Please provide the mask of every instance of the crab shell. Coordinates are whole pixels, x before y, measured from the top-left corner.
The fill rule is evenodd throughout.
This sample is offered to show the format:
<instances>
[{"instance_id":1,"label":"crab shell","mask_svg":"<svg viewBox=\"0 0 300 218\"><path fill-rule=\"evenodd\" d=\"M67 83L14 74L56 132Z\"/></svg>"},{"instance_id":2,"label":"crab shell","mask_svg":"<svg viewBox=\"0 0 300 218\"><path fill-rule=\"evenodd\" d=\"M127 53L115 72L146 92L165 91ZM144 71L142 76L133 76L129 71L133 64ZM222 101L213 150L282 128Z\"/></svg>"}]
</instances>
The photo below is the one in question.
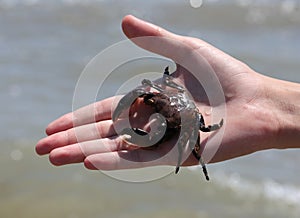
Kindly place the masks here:
<instances>
[{"instance_id":1,"label":"crab shell","mask_svg":"<svg viewBox=\"0 0 300 218\"><path fill-rule=\"evenodd\" d=\"M168 140L175 135L179 135L178 140L176 144L178 149L178 159L175 173L178 173L182 160L183 149L188 145L192 153L202 166L203 171L207 180L209 179L206 167L199 153L200 147L200 138L199 131L208 132L219 129L223 124L223 119L217 124L206 126L202 115L199 111L194 102L187 94L186 90L181 86L175 83L170 75L169 76L168 66L165 70L161 83L156 83L146 79L142 80L142 86L140 86L128 93L120 100L112 115L112 119L115 123L122 114L132 106L138 98L142 98L144 104L151 106L154 110L156 112L155 117L160 124L156 131L146 132L145 130L138 128L127 127L122 130L120 134L127 137L123 137L124 141L129 144L133 144L145 148L151 148L159 146L163 142ZM155 92L148 91L150 87L156 90Z\"/></svg>"}]
</instances>

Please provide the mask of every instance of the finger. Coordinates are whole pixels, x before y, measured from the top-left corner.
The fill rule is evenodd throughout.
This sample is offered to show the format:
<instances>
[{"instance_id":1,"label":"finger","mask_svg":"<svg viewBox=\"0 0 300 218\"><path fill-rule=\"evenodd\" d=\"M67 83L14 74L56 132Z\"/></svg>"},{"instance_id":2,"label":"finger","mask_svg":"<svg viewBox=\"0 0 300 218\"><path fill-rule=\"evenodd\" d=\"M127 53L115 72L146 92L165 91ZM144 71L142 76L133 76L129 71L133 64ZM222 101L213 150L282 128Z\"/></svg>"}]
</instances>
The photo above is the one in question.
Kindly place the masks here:
<instances>
[{"instance_id":1,"label":"finger","mask_svg":"<svg viewBox=\"0 0 300 218\"><path fill-rule=\"evenodd\" d=\"M149 166L162 165L169 165L167 159L168 158L161 158L161 154L155 150L150 150L137 149L129 151L118 151L105 153L101 153L88 156L84 161L85 167L92 170L113 170L128 169L141 168Z\"/></svg>"},{"instance_id":2,"label":"finger","mask_svg":"<svg viewBox=\"0 0 300 218\"><path fill-rule=\"evenodd\" d=\"M179 35L174 34L162 28L151 23L146 22L135 17L130 15L123 17L122 25L122 29L126 36L139 46L147 50L164 56L172 59L177 63L182 63L181 61L184 57L186 53L205 45L205 46L209 45L207 43L201 40L188 40L188 37L184 37Z\"/></svg>"},{"instance_id":3,"label":"finger","mask_svg":"<svg viewBox=\"0 0 300 218\"><path fill-rule=\"evenodd\" d=\"M57 148L51 151L49 157L51 163L57 166L75 163L78 163L83 162L86 157L90 155L101 153L112 152L124 149L128 149L128 146L124 143L120 137L114 137L110 138L100 139L97 140L82 142L59 148Z\"/></svg>"},{"instance_id":4,"label":"finger","mask_svg":"<svg viewBox=\"0 0 300 218\"><path fill-rule=\"evenodd\" d=\"M210 72L212 72L211 66L207 64L206 59L216 56L214 54L218 53L216 48L201 40L182 36L174 34L162 28L129 15L123 18L122 26L123 30L126 36L139 46L149 51L166 57L172 59L175 63L180 65L195 75L199 76L198 81L202 81L211 80ZM180 75L180 73L174 73L172 77L176 77Z\"/></svg>"},{"instance_id":5,"label":"finger","mask_svg":"<svg viewBox=\"0 0 300 218\"><path fill-rule=\"evenodd\" d=\"M175 152L169 153L166 155L161 153L156 150L152 150L136 149L137 148L130 150L117 150L113 152L99 153L93 154L88 156L84 159L84 163L85 167L91 170L111 170L132 169L162 165L175 166L177 162L178 153ZM181 166L191 166L199 164L198 160L193 156L195 155L191 154L185 154L185 158L184 158ZM176 155L173 154L176 153Z\"/></svg>"},{"instance_id":6,"label":"finger","mask_svg":"<svg viewBox=\"0 0 300 218\"><path fill-rule=\"evenodd\" d=\"M115 97L111 97L95 103L84 107L77 110L71 113L66 114L49 124L46 130L47 135L51 135L55 133L69 129L74 127L96 122L103 120L110 119L112 111L112 107L114 103L118 99Z\"/></svg>"},{"instance_id":7,"label":"finger","mask_svg":"<svg viewBox=\"0 0 300 218\"><path fill-rule=\"evenodd\" d=\"M124 33L129 39L133 39L139 37L155 36L160 37L164 37L172 39L178 43L180 42L188 46L193 49L196 49L202 47L209 47L215 49L212 45L198 38L194 38L186 36L178 35L168 31L158 26L153 24L137 18L131 15L128 15L123 18L122 23L122 28ZM153 52L160 54L164 51L158 47L153 47ZM147 50L151 50L151 45L139 45L142 47Z\"/></svg>"},{"instance_id":8,"label":"finger","mask_svg":"<svg viewBox=\"0 0 300 218\"><path fill-rule=\"evenodd\" d=\"M83 125L53 134L39 141L36 146L36 152L41 155L47 154L53 149L65 146L79 142L94 140L108 137L112 136L116 134L112 120L105 120L100 122L89 124Z\"/></svg>"},{"instance_id":9,"label":"finger","mask_svg":"<svg viewBox=\"0 0 300 218\"><path fill-rule=\"evenodd\" d=\"M164 36L173 37L174 34L160 27L148 22L142 20L135 17L131 15L128 15L123 18L122 23L122 27L123 31L127 37L131 39L131 38L147 36Z\"/></svg>"},{"instance_id":10,"label":"finger","mask_svg":"<svg viewBox=\"0 0 300 218\"><path fill-rule=\"evenodd\" d=\"M232 65L228 64L232 61L237 61L237 60L201 39L178 35L173 33L153 24L137 18L131 15L126 15L122 21L122 28L125 35L140 47L171 59L176 63L181 65L188 69L191 72L200 72L199 68L203 63L202 59L200 56L209 61L211 65L217 71L224 72L224 67L227 67L229 71L232 71ZM221 66L220 63L224 63ZM218 75L222 77L222 74ZM224 79L220 79L221 82Z\"/></svg>"},{"instance_id":11,"label":"finger","mask_svg":"<svg viewBox=\"0 0 300 218\"><path fill-rule=\"evenodd\" d=\"M174 146L174 142L176 142L176 138L166 143L161 143L158 148L149 149L137 148L130 150L119 150L112 152L89 155L84 161L86 168L96 170L109 170L130 169L146 167L150 166L167 165L173 166L176 165L178 156L178 150L176 146ZM187 159L190 154L183 154L183 160Z\"/></svg>"}]
</instances>

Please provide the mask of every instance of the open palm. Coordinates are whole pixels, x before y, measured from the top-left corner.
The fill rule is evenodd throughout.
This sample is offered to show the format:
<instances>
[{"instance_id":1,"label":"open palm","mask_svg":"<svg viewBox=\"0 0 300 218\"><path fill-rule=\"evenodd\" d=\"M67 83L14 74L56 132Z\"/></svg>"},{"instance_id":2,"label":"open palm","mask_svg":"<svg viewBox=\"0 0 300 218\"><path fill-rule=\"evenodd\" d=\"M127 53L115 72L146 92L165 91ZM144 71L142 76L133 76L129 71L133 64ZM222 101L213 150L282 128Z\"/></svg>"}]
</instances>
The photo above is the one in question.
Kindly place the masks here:
<instances>
[{"instance_id":1,"label":"open palm","mask_svg":"<svg viewBox=\"0 0 300 218\"><path fill-rule=\"evenodd\" d=\"M177 65L177 69L172 75L177 83L185 87L192 95L199 111L206 111L212 107L217 108L226 105L226 113L224 118L225 122L221 143L205 145L208 137L216 137L208 134L201 134L202 149L212 150L214 155L208 158L204 157L206 162L217 162L248 154L271 146L273 135L273 129L276 124L268 121L272 120L272 111L265 110L262 98L257 98L265 93L263 83L264 77L251 69L246 65L205 42L199 39L176 35L158 27L131 16L126 16L123 20L122 25L124 33L136 44L145 49L172 59ZM46 131L47 137L39 141L36 147L37 153L41 155L50 154L50 161L55 165L60 165L83 162L87 168L108 170L134 168L158 165L176 165L177 159L172 152L167 153L175 143L174 139L169 141L157 149L139 149L127 145L116 133L111 119L112 105L121 96L115 96L85 107L63 116L49 124ZM215 89L208 84L213 75L220 86L223 101L215 101L212 106L206 89ZM182 165L195 165L199 162L190 154ZM157 37L159 43L153 43L153 40L140 40L135 37ZM203 113L206 123L211 124L212 118L210 113Z\"/></svg>"}]
</instances>

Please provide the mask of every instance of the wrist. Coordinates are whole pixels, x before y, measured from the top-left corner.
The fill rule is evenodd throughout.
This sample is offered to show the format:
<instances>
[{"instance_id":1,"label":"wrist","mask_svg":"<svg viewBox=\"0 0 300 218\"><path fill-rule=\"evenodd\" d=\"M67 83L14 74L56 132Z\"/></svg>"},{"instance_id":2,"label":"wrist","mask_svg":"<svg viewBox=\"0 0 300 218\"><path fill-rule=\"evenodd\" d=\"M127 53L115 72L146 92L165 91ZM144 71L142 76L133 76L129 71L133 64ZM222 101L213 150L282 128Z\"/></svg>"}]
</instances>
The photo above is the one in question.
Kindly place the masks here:
<instances>
[{"instance_id":1,"label":"wrist","mask_svg":"<svg viewBox=\"0 0 300 218\"><path fill-rule=\"evenodd\" d=\"M266 108L272 110L272 118L275 122L273 128L273 136L275 140L272 143L271 148L276 148L280 149L289 148L300 148L300 84L280 80L267 77L265 77L265 84L264 93L265 99L268 105Z\"/></svg>"}]
</instances>

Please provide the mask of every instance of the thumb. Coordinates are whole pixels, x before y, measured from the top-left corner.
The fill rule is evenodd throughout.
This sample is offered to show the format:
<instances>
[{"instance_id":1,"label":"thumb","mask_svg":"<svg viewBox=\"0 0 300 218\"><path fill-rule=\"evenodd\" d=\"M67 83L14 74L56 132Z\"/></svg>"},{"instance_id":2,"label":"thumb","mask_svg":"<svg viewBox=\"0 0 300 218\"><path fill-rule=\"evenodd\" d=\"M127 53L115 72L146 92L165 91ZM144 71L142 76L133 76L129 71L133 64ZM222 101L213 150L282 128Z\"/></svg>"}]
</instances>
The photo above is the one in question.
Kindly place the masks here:
<instances>
[{"instance_id":1,"label":"thumb","mask_svg":"<svg viewBox=\"0 0 300 218\"><path fill-rule=\"evenodd\" d=\"M123 18L122 23L122 28L125 35L136 44L140 47L160 55L164 56L173 60L176 62L180 62L181 56L193 50L193 46L191 43L187 43L184 39L185 37L174 34L160 27L148 22L142 20L135 17L131 15L128 15Z\"/></svg>"},{"instance_id":2,"label":"thumb","mask_svg":"<svg viewBox=\"0 0 300 218\"><path fill-rule=\"evenodd\" d=\"M131 15L128 15L123 18L122 23L122 28L124 33L129 39L137 37L149 36L174 37L175 35L165 30L160 27L148 22L142 20L135 17Z\"/></svg>"}]
</instances>

